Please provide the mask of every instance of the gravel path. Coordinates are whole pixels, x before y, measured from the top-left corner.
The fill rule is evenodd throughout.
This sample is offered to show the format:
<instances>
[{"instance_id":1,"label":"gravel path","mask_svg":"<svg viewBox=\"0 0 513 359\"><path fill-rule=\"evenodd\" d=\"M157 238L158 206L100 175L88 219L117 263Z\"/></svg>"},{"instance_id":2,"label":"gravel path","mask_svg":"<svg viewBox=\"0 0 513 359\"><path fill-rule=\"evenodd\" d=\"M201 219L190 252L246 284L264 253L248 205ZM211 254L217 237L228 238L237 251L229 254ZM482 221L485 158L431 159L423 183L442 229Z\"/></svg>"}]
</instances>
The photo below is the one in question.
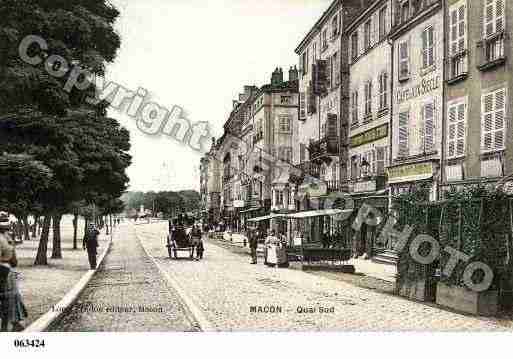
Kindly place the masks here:
<instances>
[{"instance_id":1,"label":"gravel path","mask_svg":"<svg viewBox=\"0 0 513 359\"><path fill-rule=\"evenodd\" d=\"M496 321L457 314L393 296L362 288L340 281L295 270L270 268L261 264L249 265L249 258L233 253L210 242L206 242L205 259L199 262L169 260L164 246L164 240L167 228L165 224L155 224L135 227L144 246L166 273L180 282L181 286L214 326L216 330L227 331L311 331L324 330L363 331L485 331L497 330L504 331L508 329L497 325Z\"/></svg>"},{"instance_id":2,"label":"gravel path","mask_svg":"<svg viewBox=\"0 0 513 359\"><path fill-rule=\"evenodd\" d=\"M137 332L160 331L198 331L198 327L175 293L168 285L155 265L146 255L135 235L134 226L126 224L119 227L114 239L111 250L100 269L84 291L76 303L52 329L52 331L81 331Z\"/></svg>"}]
</instances>

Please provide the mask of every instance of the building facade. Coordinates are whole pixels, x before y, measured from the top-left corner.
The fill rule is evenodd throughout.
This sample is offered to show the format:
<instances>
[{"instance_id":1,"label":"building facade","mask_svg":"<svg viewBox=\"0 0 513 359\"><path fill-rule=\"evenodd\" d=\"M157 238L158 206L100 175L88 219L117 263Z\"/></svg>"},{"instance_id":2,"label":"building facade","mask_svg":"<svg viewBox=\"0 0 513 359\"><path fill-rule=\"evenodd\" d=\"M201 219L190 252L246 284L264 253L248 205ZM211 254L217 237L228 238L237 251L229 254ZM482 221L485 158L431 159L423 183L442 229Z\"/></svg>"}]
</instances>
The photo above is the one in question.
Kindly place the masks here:
<instances>
[{"instance_id":1,"label":"building facade","mask_svg":"<svg viewBox=\"0 0 513 359\"><path fill-rule=\"evenodd\" d=\"M388 170L388 182L392 196L407 191L417 184L422 183L430 188L430 196L433 201L438 198L441 175L441 168L444 107L443 87L444 75L444 13L441 0L393 0L393 26L390 36L393 46L391 61L393 69L392 84L393 88L391 146L392 161Z\"/></svg>"},{"instance_id":2,"label":"building facade","mask_svg":"<svg viewBox=\"0 0 513 359\"><path fill-rule=\"evenodd\" d=\"M460 186L477 183L486 183L495 184L503 178L513 173L513 136L511 122L511 104L510 95L512 91L511 31L512 25L507 19L513 15L513 4L505 0L447 0L446 5L446 52L447 56L446 77L446 111L445 122L443 184L446 189L450 186Z\"/></svg>"}]
</instances>

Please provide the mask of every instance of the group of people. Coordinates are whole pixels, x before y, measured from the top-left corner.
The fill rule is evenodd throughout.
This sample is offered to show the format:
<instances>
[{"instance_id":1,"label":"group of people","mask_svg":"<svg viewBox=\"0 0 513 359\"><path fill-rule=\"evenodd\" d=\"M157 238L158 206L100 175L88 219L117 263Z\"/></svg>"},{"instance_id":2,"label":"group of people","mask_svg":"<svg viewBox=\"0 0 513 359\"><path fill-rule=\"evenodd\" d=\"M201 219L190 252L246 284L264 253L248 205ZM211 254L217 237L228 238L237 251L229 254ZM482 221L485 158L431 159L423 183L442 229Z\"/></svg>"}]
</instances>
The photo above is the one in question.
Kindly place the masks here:
<instances>
[{"instance_id":1,"label":"group of people","mask_svg":"<svg viewBox=\"0 0 513 359\"><path fill-rule=\"evenodd\" d=\"M28 316L18 285L19 273L15 271L17 264L15 245L9 233L11 228L8 215L5 213L0 213L0 308L1 330L3 333L9 329L9 324L12 324L12 331L21 331L25 329L21 323Z\"/></svg>"},{"instance_id":2,"label":"group of people","mask_svg":"<svg viewBox=\"0 0 513 359\"><path fill-rule=\"evenodd\" d=\"M258 243L263 240L264 244L264 264L267 264L267 252L268 246L272 244L279 245L285 245L286 241L286 237L282 234L278 233L274 230L270 230L269 235L265 231L254 228L249 228L246 233L248 238L251 255L251 264L257 264L257 253Z\"/></svg>"}]
</instances>

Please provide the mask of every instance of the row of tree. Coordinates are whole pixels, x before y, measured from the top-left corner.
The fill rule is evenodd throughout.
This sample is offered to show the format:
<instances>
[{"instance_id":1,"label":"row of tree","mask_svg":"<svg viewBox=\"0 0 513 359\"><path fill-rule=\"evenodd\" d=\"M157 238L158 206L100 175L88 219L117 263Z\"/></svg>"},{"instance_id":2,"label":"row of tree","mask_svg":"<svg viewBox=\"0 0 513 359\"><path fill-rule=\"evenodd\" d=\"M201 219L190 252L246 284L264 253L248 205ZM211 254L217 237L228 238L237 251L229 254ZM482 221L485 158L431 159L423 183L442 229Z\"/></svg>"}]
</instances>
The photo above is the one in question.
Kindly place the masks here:
<instances>
[{"instance_id":1,"label":"row of tree","mask_svg":"<svg viewBox=\"0 0 513 359\"><path fill-rule=\"evenodd\" d=\"M73 69L58 62L50 64L54 70L64 69L67 73L61 77L51 76L44 63L34 66L23 61L18 53L19 44L27 35L38 35L48 43L48 54L60 55L69 64L79 65L96 76L104 76L106 63L114 61L121 40L112 26L120 12L105 0L2 0L0 9L0 209L7 210L28 226L28 217L42 218L42 231L35 265L46 265L49 230L52 224L54 232L52 258L62 258L60 239L60 222L64 213L75 214L75 249L77 217L82 214L88 222L99 216L122 212L124 206L120 198L126 189L128 181L125 169L131 164L129 133L114 119L107 116L108 103L101 101L94 105L85 100L98 94L93 83L85 90L74 88L67 92L64 86ZM39 45L29 48L31 56L42 55Z\"/></svg>"},{"instance_id":2,"label":"row of tree","mask_svg":"<svg viewBox=\"0 0 513 359\"><path fill-rule=\"evenodd\" d=\"M171 191L153 192L128 192L123 195L122 199L125 204L129 217L135 217L141 206L148 210L154 211L154 214L161 213L167 218L175 216L179 213L199 211L200 205L200 196L198 192L193 190L187 190L176 192Z\"/></svg>"}]
</instances>

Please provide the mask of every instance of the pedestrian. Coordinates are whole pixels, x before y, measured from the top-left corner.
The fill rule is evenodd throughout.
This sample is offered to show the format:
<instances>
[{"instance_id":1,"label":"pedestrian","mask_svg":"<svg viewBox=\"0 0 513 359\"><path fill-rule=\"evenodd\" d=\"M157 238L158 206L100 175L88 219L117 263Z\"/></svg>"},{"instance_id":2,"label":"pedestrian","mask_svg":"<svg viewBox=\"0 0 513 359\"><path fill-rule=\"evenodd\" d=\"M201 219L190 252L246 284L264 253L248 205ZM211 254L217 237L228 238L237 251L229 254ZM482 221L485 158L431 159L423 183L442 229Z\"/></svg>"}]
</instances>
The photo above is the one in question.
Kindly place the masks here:
<instances>
[{"instance_id":1,"label":"pedestrian","mask_svg":"<svg viewBox=\"0 0 513 359\"><path fill-rule=\"evenodd\" d=\"M97 248L99 247L98 238L99 232L95 225L93 223L89 224L87 232L84 237L83 244L83 249L86 250L87 248L89 264L92 270L96 269L97 263L96 264L97 256Z\"/></svg>"},{"instance_id":2,"label":"pedestrian","mask_svg":"<svg viewBox=\"0 0 513 359\"><path fill-rule=\"evenodd\" d=\"M251 228L248 232L249 244L251 252L251 257L252 259L251 264L257 264L257 257L258 237L258 231L252 231Z\"/></svg>"},{"instance_id":3,"label":"pedestrian","mask_svg":"<svg viewBox=\"0 0 513 359\"><path fill-rule=\"evenodd\" d=\"M199 226L197 224L193 226L193 227L190 234L192 242L193 247L196 247L197 257L196 259L198 260L202 259L204 249L202 241L202 232Z\"/></svg>"},{"instance_id":4,"label":"pedestrian","mask_svg":"<svg viewBox=\"0 0 513 359\"><path fill-rule=\"evenodd\" d=\"M12 270L17 264L15 249L13 243L9 240L8 235L10 227L7 213L0 213L0 309L1 331L6 332L10 321L13 325L13 331L20 331L24 329L20 322L27 317L26 309L21 299L17 284L17 273Z\"/></svg>"}]
</instances>

